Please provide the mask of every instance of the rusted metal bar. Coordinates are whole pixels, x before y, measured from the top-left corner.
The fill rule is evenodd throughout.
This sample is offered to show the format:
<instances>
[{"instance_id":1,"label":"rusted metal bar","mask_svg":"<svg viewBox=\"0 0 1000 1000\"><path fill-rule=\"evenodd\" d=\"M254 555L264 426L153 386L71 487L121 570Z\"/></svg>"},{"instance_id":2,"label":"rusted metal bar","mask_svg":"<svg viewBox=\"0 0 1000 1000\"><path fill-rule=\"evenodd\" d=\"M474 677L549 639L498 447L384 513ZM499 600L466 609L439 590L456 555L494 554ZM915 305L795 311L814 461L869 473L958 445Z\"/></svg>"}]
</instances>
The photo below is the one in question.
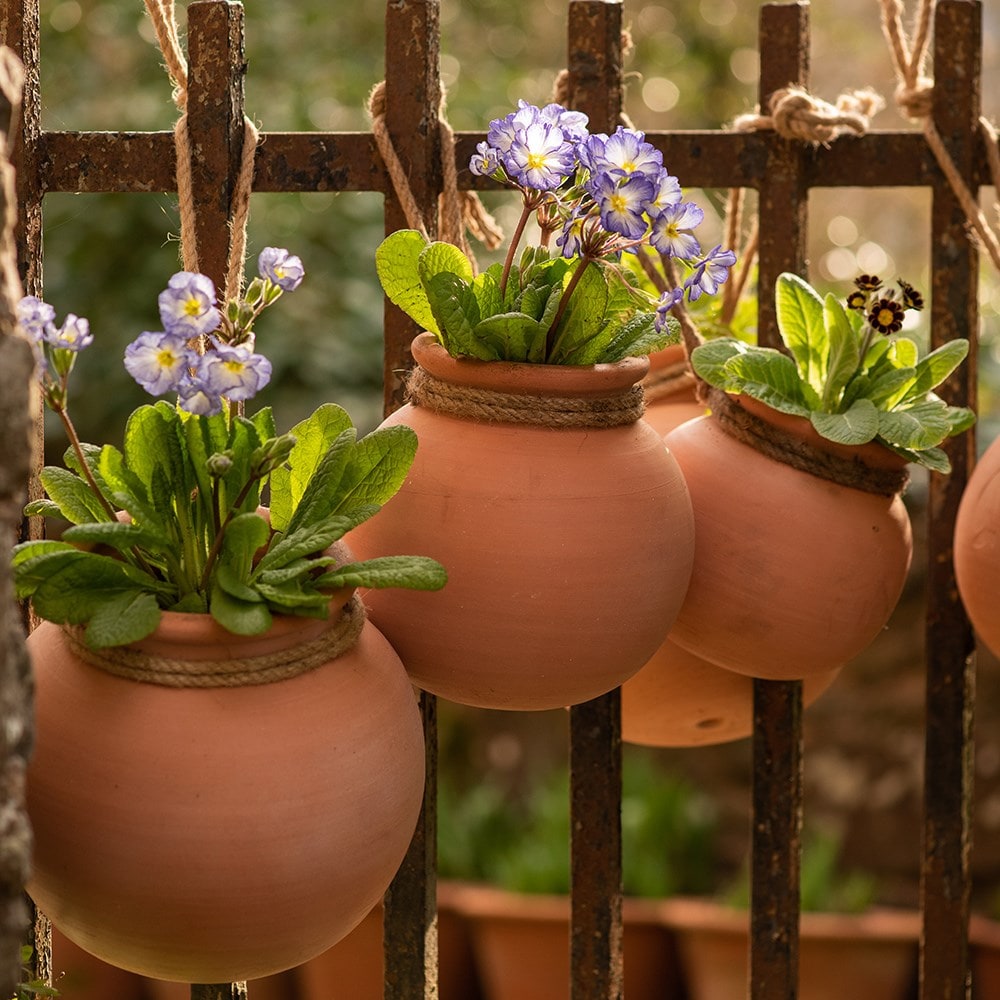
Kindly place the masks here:
<instances>
[{"instance_id":1,"label":"rusted metal bar","mask_svg":"<svg viewBox=\"0 0 1000 1000\"><path fill-rule=\"evenodd\" d=\"M243 82L245 72L242 5L224 0L195 0L188 8L188 42L189 76L187 107L198 269L209 276L220 290L224 288L229 257L232 196L238 174L244 134L244 103Z\"/></svg>"},{"instance_id":2,"label":"rusted metal bar","mask_svg":"<svg viewBox=\"0 0 1000 1000\"><path fill-rule=\"evenodd\" d=\"M620 690L570 709L571 906L570 977L570 1000L620 1000L623 994L621 835L620 807L622 774ZM568 105L587 114L591 131L613 132L620 121L623 99L622 76L622 3L593 0L572 0L569 7L567 76L564 82Z\"/></svg>"},{"instance_id":3,"label":"rusted metal bar","mask_svg":"<svg viewBox=\"0 0 1000 1000\"><path fill-rule=\"evenodd\" d=\"M931 475L929 487L927 616L926 621L926 713L924 807L921 870L922 930L920 956L921 997L925 1000L957 1000L970 996L968 941L972 778L972 722L975 674L975 646L972 631L957 592L953 562L954 522L960 500L975 461L975 436L971 431L946 443L953 470L950 476ZM940 391L953 404L975 406L978 309L978 254L968 238L965 216L947 181L940 175L933 187L931 328L933 347L962 336L972 344L968 359ZM981 11L979 2L944 0L937 5L934 32L934 88L933 121L961 175L971 187L980 107Z\"/></svg>"},{"instance_id":4,"label":"rusted metal bar","mask_svg":"<svg viewBox=\"0 0 1000 1000\"><path fill-rule=\"evenodd\" d=\"M749 992L751 1000L793 1000L798 995L800 847L802 812L801 682L754 681L754 704ZM805 146L770 133L764 174L758 179L760 244L759 259L758 341L773 348L779 344L772 290L781 271L805 271L808 197ZM761 80L760 107L766 110L773 92L792 83L808 86L809 64L808 4L765 4L760 17Z\"/></svg>"},{"instance_id":5,"label":"rusted metal bar","mask_svg":"<svg viewBox=\"0 0 1000 1000\"><path fill-rule=\"evenodd\" d=\"M440 9L438 0L387 0L385 20L386 124L395 150L406 170L411 191L430 235L436 235L438 197L441 187L439 111L441 100L440 67ZM426 782L423 808L407 855L384 900L384 996L389 1000L436 1000L438 993L436 890L437 728L436 697L423 692L420 697L425 737ZM394 305L385 301L384 408L387 414L403 404L402 374L412 363L409 345L418 332L414 323ZM385 189L385 232L390 233L408 225L399 199L389 184ZM378 155L371 161L382 166Z\"/></svg>"},{"instance_id":6,"label":"rusted metal bar","mask_svg":"<svg viewBox=\"0 0 1000 1000\"><path fill-rule=\"evenodd\" d=\"M426 229L432 237L437 230L437 201L441 186L439 111L441 96L439 60L440 51L439 0L388 0L386 12L386 123L395 149L405 169L412 194L421 211ZM392 304L386 301L384 383L386 413L396 409L403 401L401 373L410 363L409 345L418 332L414 323ZM386 189L385 210L386 233L409 227L399 199L390 186Z\"/></svg>"}]
</instances>

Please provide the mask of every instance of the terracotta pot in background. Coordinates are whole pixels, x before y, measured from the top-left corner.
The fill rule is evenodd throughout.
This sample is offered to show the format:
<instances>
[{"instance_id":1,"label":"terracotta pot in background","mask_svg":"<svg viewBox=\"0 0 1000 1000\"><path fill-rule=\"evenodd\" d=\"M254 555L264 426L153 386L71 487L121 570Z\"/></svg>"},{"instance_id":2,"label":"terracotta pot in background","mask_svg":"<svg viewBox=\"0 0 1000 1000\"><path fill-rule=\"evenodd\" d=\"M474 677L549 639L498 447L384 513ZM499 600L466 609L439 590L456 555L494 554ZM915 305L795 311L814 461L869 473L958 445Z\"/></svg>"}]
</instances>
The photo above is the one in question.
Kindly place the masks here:
<instances>
[{"instance_id":1,"label":"terracotta pot in background","mask_svg":"<svg viewBox=\"0 0 1000 1000\"><path fill-rule=\"evenodd\" d=\"M418 552L437 558L449 572L448 586L432 595L400 590L365 593L372 619L389 638L416 684L448 699L479 707L529 710L561 707L593 698L619 685L652 655L668 631L687 588L693 549L691 507L680 470L654 430L640 419L615 427L556 427L471 419L408 404L386 420L411 426L420 439L416 458L405 484L376 517L351 532L347 542L360 559L378 554ZM421 368L449 388L500 390L521 401L556 396L573 401L622 397L646 372L645 358L589 367L537 365L454 359L427 333L413 343L414 356Z\"/></svg>"},{"instance_id":2,"label":"terracotta pot in background","mask_svg":"<svg viewBox=\"0 0 1000 1000\"><path fill-rule=\"evenodd\" d=\"M382 907L377 905L350 934L327 951L295 970L299 1000L383 1000L384 978ZM448 882L438 882L438 936L439 1000L481 1000L467 922L457 911L452 901L453 886Z\"/></svg>"},{"instance_id":3,"label":"terracotta pot in background","mask_svg":"<svg viewBox=\"0 0 1000 1000\"><path fill-rule=\"evenodd\" d=\"M753 679L710 663L676 645L668 638L652 659L622 686L622 737L628 742L649 746L674 747L713 745L749 737L753 730ZM840 670L806 677L803 683L803 705L810 705L834 682Z\"/></svg>"},{"instance_id":4,"label":"terracotta pot in background","mask_svg":"<svg viewBox=\"0 0 1000 1000\"><path fill-rule=\"evenodd\" d=\"M422 730L413 690L393 650L370 623L365 623L354 646L338 658L289 679L243 687L174 688L122 679L79 659L59 627L45 622L27 640L36 678L36 744L28 774L27 805L35 836L34 870L28 889L40 908L88 953L152 978L189 983L213 983L260 978L308 960L345 935L383 894L407 849L422 801L424 754ZM334 625L317 619L280 618L264 636L240 638L222 630L206 615L166 614L158 631L137 646L149 654L181 659L245 658L324 639Z\"/></svg>"},{"instance_id":5,"label":"terracotta pot in background","mask_svg":"<svg viewBox=\"0 0 1000 1000\"><path fill-rule=\"evenodd\" d=\"M785 680L830 673L860 653L884 627L902 591L912 555L912 536L907 512L899 495L889 498L828 481L767 456L724 431L714 416L688 421L666 435L665 441L680 465L689 488L695 517L696 550L689 590L669 636L675 644L712 663L751 676ZM818 437L806 420L780 421L805 438ZM891 459L897 458L885 449L878 449Z\"/></svg>"},{"instance_id":6,"label":"terracotta pot in background","mask_svg":"<svg viewBox=\"0 0 1000 1000\"><path fill-rule=\"evenodd\" d=\"M987 448L976 465L963 493L956 519L954 542L954 564L958 587L963 603L978 636L994 655L1000 655L1000 602L996 599L1000 589L1000 437Z\"/></svg>"},{"instance_id":7,"label":"terracotta pot in background","mask_svg":"<svg viewBox=\"0 0 1000 1000\"><path fill-rule=\"evenodd\" d=\"M568 896L526 895L488 886L467 884L456 895L456 905L470 922L473 945L486 1000L568 1000L570 991L570 900ZM657 905L649 900L629 899L623 900L623 938L624 994L629 1000L680 1000L684 997L672 939L660 920Z\"/></svg>"},{"instance_id":8,"label":"terracotta pot in background","mask_svg":"<svg viewBox=\"0 0 1000 1000\"><path fill-rule=\"evenodd\" d=\"M918 945L921 917L917 911L872 910L863 914L802 913L800 927L798 1000L910 1000L916 982ZM748 979L748 913L707 900L676 898L663 901L660 909L665 923L676 936L680 959L691 1000L733 1000L746 995Z\"/></svg>"},{"instance_id":9,"label":"terracotta pot in background","mask_svg":"<svg viewBox=\"0 0 1000 1000\"><path fill-rule=\"evenodd\" d=\"M1000 922L989 919L979 914L974 914L970 917L969 930L970 963L972 971L972 1000L994 1000L1000 996Z\"/></svg>"}]
</instances>

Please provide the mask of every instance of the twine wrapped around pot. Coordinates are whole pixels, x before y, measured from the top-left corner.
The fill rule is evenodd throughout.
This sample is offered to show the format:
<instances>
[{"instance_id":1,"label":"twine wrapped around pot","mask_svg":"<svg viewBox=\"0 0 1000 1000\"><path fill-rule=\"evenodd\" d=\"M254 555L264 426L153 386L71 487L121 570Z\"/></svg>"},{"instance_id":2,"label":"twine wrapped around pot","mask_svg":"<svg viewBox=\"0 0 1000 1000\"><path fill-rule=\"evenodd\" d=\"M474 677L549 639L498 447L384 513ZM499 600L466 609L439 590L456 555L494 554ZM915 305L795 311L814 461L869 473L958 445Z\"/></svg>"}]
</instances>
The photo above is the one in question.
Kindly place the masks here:
<instances>
[{"instance_id":1,"label":"twine wrapped around pot","mask_svg":"<svg viewBox=\"0 0 1000 1000\"><path fill-rule=\"evenodd\" d=\"M483 422L501 422L559 428L605 428L629 425L640 419L644 411L644 398L641 386L635 385L611 395L582 397L548 396L508 393L469 386L461 386L436 378L418 365L410 373L407 383L409 402L447 415L463 417Z\"/></svg>"},{"instance_id":2,"label":"twine wrapped around pot","mask_svg":"<svg viewBox=\"0 0 1000 1000\"><path fill-rule=\"evenodd\" d=\"M879 468L867 463L860 454L850 457L837 455L814 446L802 438L754 415L720 389L710 389L708 396L709 406L720 427L729 435L767 456L794 468L826 480L876 495L891 497L903 492L910 478L905 468Z\"/></svg>"},{"instance_id":3,"label":"twine wrapped around pot","mask_svg":"<svg viewBox=\"0 0 1000 1000\"><path fill-rule=\"evenodd\" d=\"M137 682L177 688L241 687L267 684L296 677L340 656L356 643L366 620L366 609L356 593L344 607L339 618L331 627L313 640L265 655L241 656L218 660L190 660L151 655L133 646L112 647L96 650L86 644L82 626L64 626L63 630L72 651L87 663L112 675Z\"/></svg>"}]
</instances>

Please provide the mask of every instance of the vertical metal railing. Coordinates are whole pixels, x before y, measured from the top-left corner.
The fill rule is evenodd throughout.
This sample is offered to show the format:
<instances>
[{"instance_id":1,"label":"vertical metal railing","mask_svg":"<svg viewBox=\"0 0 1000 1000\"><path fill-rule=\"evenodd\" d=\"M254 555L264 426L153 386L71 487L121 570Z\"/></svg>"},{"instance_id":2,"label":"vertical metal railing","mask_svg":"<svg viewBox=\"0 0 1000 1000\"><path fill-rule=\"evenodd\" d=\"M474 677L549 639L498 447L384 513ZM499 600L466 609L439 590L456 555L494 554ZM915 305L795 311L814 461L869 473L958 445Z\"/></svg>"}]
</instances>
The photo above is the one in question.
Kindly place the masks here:
<instances>
[{"instance_id":1,"label":"vertical metal railing","mask_svg":"<svg viewBox=\"0 0 1000 1000\"><path fill-rule=\"evenodd\" d=\"M760 215L760 288L771 288L780 270L805 271L808 195L811 187L912 185L931 188L932 320L934 343L964 335L974 344L969 361L945 388L950 402L972 405L975 394L977 256L965 233L965 218L918 130L878 132L821 147L785 140L771 132L712 131L647 133L687 187L756 188ZM930 480L927 642L927 712L924 825L921 867L922 936L920 974L922 1000L949 1000L967 995L972 706L974 698L974 644L956 592L951 559L951 534L957 505L974 461L974 437L969 433L949 446L954 473ZM802 799L801 693L799 683L756 682L754 691L750 996L754 1000L789 1000L797 995L798 877ZM570 979L572 1000L620 1000L622 992L621 850L619 816L621 769L620 702L616 692L572 710L570 728L573 892ZM42 293L42 204L47 191L176 191L173 134L57 132L40 128L38 0L0 0L0 40L20 54L28 74L14 159L18 169L18 264L28 293ZM187 8L190 75L189 126L192 137L199 265L219 282L227 269L229 206L243 139L243 9L227 0L196 0ZM386 124L428 229L433 232L441 180L440 145L439 0L388 0L385 11ZM429 1000L437 995L435 896L436 778L436 701L423 695L428 777L425 805L411 849L385 900L385 996L394 1000ZM369 133L267 133L257 149L254 192L382 191L388 232L407 224ZM985 182L985 159L978 131L981 35L981 4L972 0L938 0L935 25L934 122L971 189ZM612 130L622 109L622 4L600 0L570 0L567 61L570 103L589 114L594 128ZM762 6L759 31L761 106L781 86L809 83L808 5L802 2ZM413 324L388 304L385 316L385 411L400 406ZM236 1000L246 995L241 984L193 985L192 1000ZM460 184L487 186L464 169L479 132L456 136ZM766 294L759 302L761 341L775 343L774 307Z\"/></svg>"}]
</instances>

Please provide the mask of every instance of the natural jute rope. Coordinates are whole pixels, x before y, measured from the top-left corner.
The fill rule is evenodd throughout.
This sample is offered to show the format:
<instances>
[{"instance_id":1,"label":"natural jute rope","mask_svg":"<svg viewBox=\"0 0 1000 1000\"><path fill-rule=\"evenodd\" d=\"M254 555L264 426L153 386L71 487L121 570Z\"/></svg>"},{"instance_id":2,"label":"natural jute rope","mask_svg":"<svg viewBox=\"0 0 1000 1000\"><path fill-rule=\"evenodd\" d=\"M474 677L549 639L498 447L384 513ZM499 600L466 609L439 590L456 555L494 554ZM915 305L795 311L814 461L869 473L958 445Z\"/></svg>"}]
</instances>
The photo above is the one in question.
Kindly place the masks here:
<instances>
[{"instance_id":1,"label":"natural jute rope","mask_svg":"<svg viewBox=\"0 0 1000 1000\"><path fill-rule=\"evenodd\" d=\"M499 246L503 238L502 231L474 192L459 190L455 153L454 133L444 116L444 99L438 116L443 188L438 205L438 238L459 247L476 267L474 255L466 237L466 230L491 250ZM409 227L422 233L426 239L430 239L425 220L413 194L405 171L393 144L386 122L386 84L382 80L372 90L368 99L368 111L376 144Z\"/></svg>"},{"instance_id":2,"label":"natural jute rope","mask_svg":"<svg viewBox=\"0 0 1000 1000\"><path fill-rule=\"evenodd\" d=\"M906 470L881 469L868 465L860 456L850 459L825 452L759 418L746 410L724 392L713 388L708 391L708 402L714 418L726 433L772 459L825 480L880 496L891 497L903 491L909 480Z\"/></svg>"},{"instance_id":3,"label":"natural jute rope","mask_svg":"<svg viewBox=\"0 0 1000 1000\"><path fill-rule=\"evenodd\" d=\"M604 428L628 425L642 417L644 408L642 387L634 386L612 396L599 398L543 397L500 392L450 383L436 378L418 365L411 372L406 384L409 402L440 413L491 423L527 424L555 428Z\"/></svg>"},{"instance_id":4,"label":"natural jute rope","mask_svg":"<svg viewBox=\"0 0 1000 1000\"><path fill-rule=\"evenodd\" d=\"M902 26L902 0L880 0L882 29L888 44L898 82L895 98L900 109L910 118L920 122L926 140L966 215L969 225L996 268L1000 272L1000 240L955 165L932 119L933 81L925 75L923 69L928 47L934 0L921 0L912 37L908 37ZM995 193L1000 198L1000 154L995 127L982 116L978 121L983 138ZM1000 214L1000 200L995 205Z\"/></svg>"},{"instance_id":5,"label":"natural jute rope","mask_svg":"<svg viewBox=\"0 0 1000 1000\"><path fill-rule=\"evenodd\" d=\"M150 655L128 646L92 650L83 640L84 628L77 626L64 626L63 630L72 651L85 662L115 676L138 682L176 688L213 688L261 685L288 679L310 671L348 651L356 643L366 620L365 608L359 597L354 595L331 627L314 640L266 655L218 660L188 660Z\"/></svg>"},{"instance_id":6,"label":"natural jute rope","mask_svg":"<svg viewBox=\"0 0 1000 1000\"><path fill-rule=\"evenodd\" d=\"M173 84L173 99L181 113L174 129L177 166L177 182L180 218L182 259L184 268L189 271L199 271L196 231L196 212L191 169L191 152L188 133L188 68L180 43L173 0L145 0L146 9L153 24L169 77ZM230 248L226 279L225 298L237 298L242 290L247 231L256 149L259 139L258 129L249 118L245 118L243 143L240 167L232 193L230 229Z\"/></svg>"},{"instance_id":7,"label":"natural jute rope","mask_svg":"<svg viewBox=\"0 0 1000 1000\"><path fill-rule=\"evenodd\" d=\"M801 86L789 86L773 93L769 101L768 115L759 111L739 116L734 121L732 127L740 131L772 129L784 138L805 141L816 145L827 144L845 133L861 135L868 131L871 118L885 105L883 99L871 89L848 91L838 97L834 105L811 95Z\"/></svg>"}]
</instances>

